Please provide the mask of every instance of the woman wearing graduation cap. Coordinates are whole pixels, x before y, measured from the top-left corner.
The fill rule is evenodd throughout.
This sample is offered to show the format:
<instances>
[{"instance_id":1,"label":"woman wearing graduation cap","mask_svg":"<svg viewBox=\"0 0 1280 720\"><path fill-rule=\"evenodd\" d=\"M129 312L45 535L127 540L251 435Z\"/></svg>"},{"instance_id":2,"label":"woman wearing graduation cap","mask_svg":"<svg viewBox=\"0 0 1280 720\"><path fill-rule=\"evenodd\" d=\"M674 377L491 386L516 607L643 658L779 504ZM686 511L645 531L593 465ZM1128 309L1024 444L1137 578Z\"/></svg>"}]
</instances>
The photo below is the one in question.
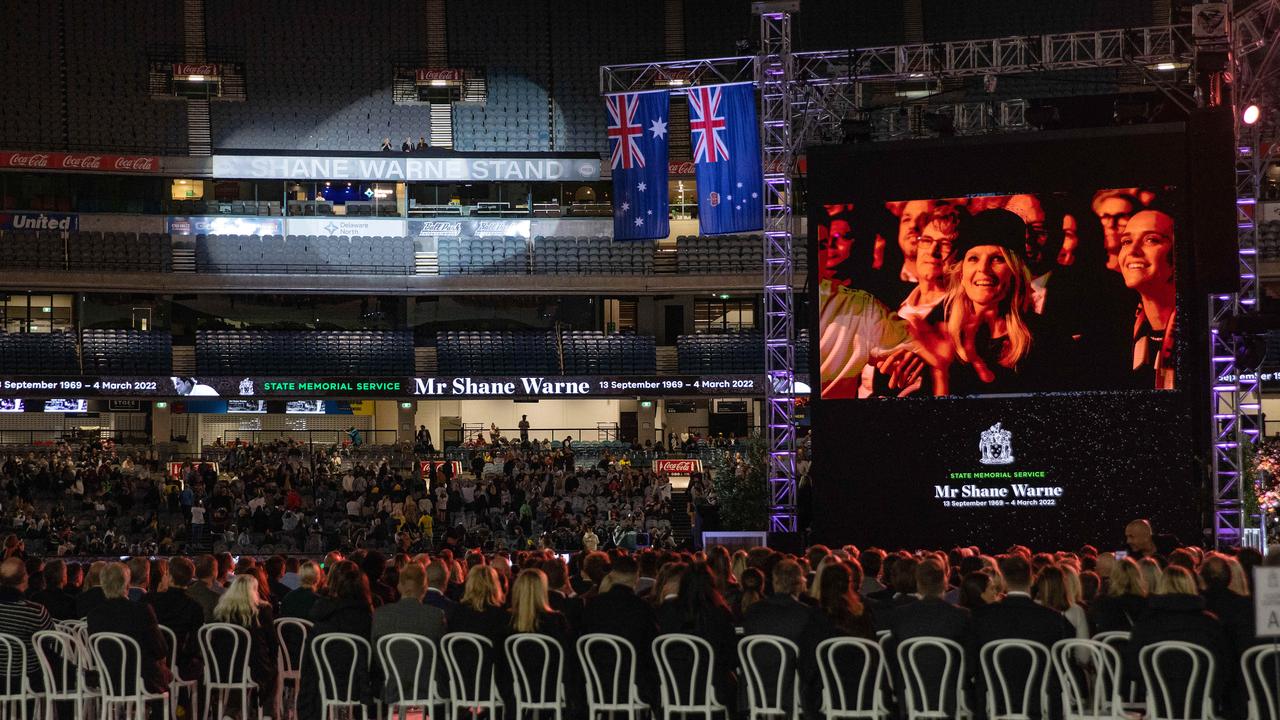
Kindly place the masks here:
<instances>
[{"instance_id":1,"label":"woman wearing graduation cap","mask_svg":"<svg viewBox=\"0 0 1280 720\"><path fill-rule=\"evenodd\" d=\"M934 327L920 318L906 318L918 345L918 352L932 368L934 395L966 395L1027 392L1060 389L1047 386L1043 365L1036 359L1048 356L1041 336L1034 331L1037 323L1029 270L1025 261L1027 230L1023 219L1008 210L994 209L975 214L956 241L955 254L949 270L948 293L944 301L945 321L941 327Z\"/></svg>"}]
</instances>

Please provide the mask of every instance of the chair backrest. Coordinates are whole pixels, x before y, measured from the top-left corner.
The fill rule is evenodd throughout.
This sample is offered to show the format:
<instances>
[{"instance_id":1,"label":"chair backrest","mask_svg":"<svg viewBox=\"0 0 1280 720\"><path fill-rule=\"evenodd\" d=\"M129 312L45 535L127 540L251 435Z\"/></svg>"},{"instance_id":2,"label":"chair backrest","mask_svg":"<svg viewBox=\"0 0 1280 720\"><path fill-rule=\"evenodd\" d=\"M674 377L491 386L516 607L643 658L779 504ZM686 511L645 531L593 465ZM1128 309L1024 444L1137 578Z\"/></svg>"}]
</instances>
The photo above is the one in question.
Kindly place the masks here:
<instances>
[{"instance_id":1,"label":"chair backrest","mask_svg":"<svg viewBox=\"0 0 1280 720\"><path fill-rule=\"evenodd\" d=\"M987 715L989 720L1039 716L1044 710L1050 659L1050 650L1038 642L1016 639L1003 639L986 643L980 650L979 658L986 689Z\"/></svg>"},{"instance_id":2,"label":"chair backrest","mask_svg":"<svg viewBox=\"0 0 1280 720\"><path fill-rule=\"evenodd\" d=\"M776 714L795 716L799 686L797 674L799 655L798 647L786 638L768 635L753 635L743 638L738 645L739 659L746 681L750 705L753 710L771 715Z\"/></svg>"},{"instance_id":3,"label":"chair backrest","mask_svg":"<svg viewBox=\"0 0 1280 720\"><path fill-rule=\"evenodd\" d=\"M301 666L303 649L310 634L313 623L307 620L298 618L279 618L274 621L274 627L277 640L278 654L278 666L280 671L289 672L298 671Z\"/></svg>"},{"instance_id":4,"label":"chair backrest","mask_svg":"<svg viewBox=\"0 0 1280 720\"><path fill-rule=\"evenodd\" d=\"M1092 639L1104 643L1122 657L1126 655L1131 636L1128 631L1106 631L1094 635ZM1140 678L1127 677L1122 665L1121 670L1120 691L1122 698L1126 703L1138 704L1141 696L1140 687Z\"/></svg>"},{"instance_id":5,"label":"chair backrest","mask_svg":"<svg viewBox=\"0 0 1280 720\"><path fill-rule=\"evenodd\" d=\"M490 703L497 699L493 678L494 670L494 649L491 641L482 634L456 632L445 634L440 644L450 676L454 703L468 705Z\"/></svg>"},{"instance_id":6,"label":"chair backrest","mask_svg":"<svg viewBox=\"0 0 1280 720\"><path fill-rule=\"evenodd\" d=\"M887 675L880 645L867 639L850 637L838 637L824 640L817 646L816 655L823 688L823 713L838 712L874 713L887 712L881 690L883 680Z\"/></svg>"},{"instance_id":7,"label":"chair backrest","mask_svg":"<svg viewBox=\"0 0 1280 720\"><path fill-rule=\"evenodd\" d=\"M364 688L368 686L368 669L371 656L370 645L366 639L358 635L343 633L328 633L311 638L310 645L311 660L317 668L318 684L321 700L348 704L361 703Z\"/></svg>"},{"instance_id":8,"label":"chair backrest","mask_svg":"<svg viewBox=\"0 0 1280 720\"><path fill-rule=\"evenodd\" d=\"M392 633L378 638L376 646L377 656L384 673L386 686L394 690L393 701L413 705L430 703L439 693L432 693L432 684L436 676L437 650L431 640L423 636L409 633Z\"/></svg>"},{"instance_id":9,"label":"chair backrest","mask_svg":"<svg viewBox=\"0 0 1280 720\"><path fill-rule=\"evenodd\" d=\"M1061 691L1064 717L1093 718L1118 717L1122 714L1122 701L1120 684L1121 656L1114 648L1099 640L1070 638L1056 642L1051 649L1051 657Z\"/></svg>"},{"instance_id":10,"label":"chair backrest","mask_svg":"<svg viewBox=\"0 0 1280 720\"><path fill-rule=\"evenodd\" d=\"M45 691L53 695L72 695L84 687L83 672L80 662L80 650L78 642L73 635L59 630L38 631L33 636L33 646L42 671Z\"/></svg>"},{"instance_id":11,"label":"chair backrest","mask_svg":"<svg viewBox=\"0 0 1280 720\"><path fill-rule=\"evenodd\" d=\"M659 672L662 706L673 710L704 709L717 703L714 685L715 652L713 646L703 638L694 635L673 633L660 636L653 641L652 652Z\"/></svg>"},{"instance_id":12,"label":"chair backrest","mask_svg":"<svg viewBox=\"0 0 1280 720\"><path fill-rule=\"evenodd\" d=\"M551 704L564 702L563 684L564 664L564 654L558 642L550 636L536 633L517 633L505 639L504 648L507 660L512 672L515 697L518 702L529 704Z\"/></svg>"},{"instance_id":13,"label":"chair backrest","mask_svg":"<svg viewBox=\"0 0 1280 720\"><path fill-rule=\"evenodd\" d=\"M90 645L96 666L100 669L99 680L104 697L113 698L128 698L143 692L144 688L141 673L142 652L138 644L132 637L118 633L102 632L90 635Z\"/></svg>"},{"instance_id":14,"label":"chair backrest","mask_svg":"<svg viewBox=\"0 0 1280 720\"><path fill-rule=\"evenodd\" d=\"M178 640L175 632L169 627L165 625L159 625L162 636L164 638L169 651L168 656L169 667L174 674L176 680L185 680L179 675L178 654Z\"/></svg>"},{"instance_id":15,"label":"chair backrest","mask_svg":"<svg viewBox=\"0 0 1280 720\"><path fill-rule=\"evenodd\" d=\"M589 704L596 707L621 706L638 701L636 690L636 649L627 639L614 635L598 633L590 633L579 637L576 647L586 680L587 698Z\"/></svg>"},{"instance_id":16,"label":"chair backrest","mask_svg":"<svg viewBox=\"0 0 1280 720\"><path fill-rule=\"evenodd\" d=\"M0 633L0 698L22 696L25 688L27 657L26 646L19 637L6 633Z\"/></svg>"},{"instance_id":17,"label":"chair backrest","mask_svg":"<svg viewBox=\"0 0 1280 720\"><path fill-rule=\"evenodd\" d=\"M1152 720L1187 720L1212 717L1212 690L1215 668L1214 656L1202 646L1180 641L1163 641L1144 646L1139 653L1139 663L1147 693L1147 719Z\"/></svg>"},{"instance_id":18,"label":"chair backrest","mask_svg":"<svg viewBox=\"0 0 1280 720\"><path fill-rule=\"evenodd\" d=\"M230 685L250 682L249 661L252 644L251 636L246 628L232 623L210 623L200 627L198 631L198 640L203 659L205 684Z\"/></svg>"},{"instance_id":19,"label":"chair backrest","mask_svg":"<svg viewBox=\"0 0 1280 720\"><path fill-rule=\"evenodd\" d=\"M958 708L963 707L962 682L966 676L964 650L957 642L948 639L935 637L917 637L905 640L898 647L898 660L901 667L908 716L950 717L958 714Z\"/></svg>"},{"instance_id":20,"label":"chair backrest","mask_svg":"<svg viewBox=\"0 0 1280 720\"><path fill-rule=\"evenodd\" d=\"M1275 680L1280 669L1280 646L1272 645L1250 647L1241 657L1241 666L1248 694L1251 720L1280 720L1280 689Z\"/></svg>"}]
</instances>

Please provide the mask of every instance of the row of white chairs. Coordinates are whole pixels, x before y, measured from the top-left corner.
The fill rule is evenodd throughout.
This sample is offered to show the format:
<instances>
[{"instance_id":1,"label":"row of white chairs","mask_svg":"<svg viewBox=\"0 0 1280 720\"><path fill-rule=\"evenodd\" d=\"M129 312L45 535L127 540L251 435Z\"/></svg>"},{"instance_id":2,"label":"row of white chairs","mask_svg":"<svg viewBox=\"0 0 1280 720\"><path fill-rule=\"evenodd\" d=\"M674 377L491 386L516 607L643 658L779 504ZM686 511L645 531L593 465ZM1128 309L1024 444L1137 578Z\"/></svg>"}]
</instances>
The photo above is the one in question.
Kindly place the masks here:
<instances>
[{"instance_id":1,"label":"row of white chairs","mask_svg":"<svg viewBox=\"0 0 1280 720\"><path fill-rule=\"evenodd\" d=\"M229 694L237 695L244 710L258 690L249 673L250 634L240 626L215 622L200 628L197 635L204 663L203 683L178 675L176 635L162 625L174 678L166 693L144 691L138 643L126 635L102 632L89 637L84 621L65 621L33 638L45 690L34 692L23 673L27 660L25 645L16 636L0 634L0 704L4 716L26 719L29 707L51 720L56 703L71 703L76 720L95 714L105 720L117 709L143 720L147 703L164 702L175 719L180 693L187 692L193 717L198 716L198 685L203 685L203 717L208 720L216 704L227 715ZM1129 639L1126 633L1109 633L1090 639L1064 639L1050 647L1024 640L997 640L981 648L980 662L989 720L1031 720L1048 717L1050 671L1056 675L1064 717L1070 720L1123 720L1140 711L1149 720L1213 719L1215 658L1199 645L1168 641L1144 647L1139 657L1146 697L1140 703L1122 687L1120 646ZM403 718L417 709L430 716L438 707L452 720L461 712L499 717L503 702L495 669L500 659L488 638L470 633L449 633L437 644L417 634L394 634L381 637L374 648L361 636L336 633L314 637L307 660L315 664L323 719L327 720L343 710L369 720L365 691L374 650L393 700L376 704L378 716ZM829 638L817 647L817 665L822 682L821 714L829 720L887 720L891 715L888 698L893 680L884 662L886 635L877 642L856 638ZM903 641L896 651L903 686L898 693L907 720L974 717L965 693L968 675L963 647L944 638L920 637ZM694 635L668 634L655 639L651 650L658 674L663 719L693 714L709 719L729 713L714 688L715 650L707 641ZM800 650L781 637L762 635L743 638L736 649L752 718L798 718L801 709ZM576 649L585 676L589 717L619 712L634 720L651 711L636 682L637 651L625 638L591 633L578 639ZM549 711L561 720L565 708L564 657L559 644L550 636L529 633L510 636L503 647L518 718L528 711ZM281 619L276 622L279 670L273 718L294 714L302 651L312 624L304 620ZM1242 657L1251 720L1280 720L1280 689L1271 684L1280 653L1274 645L1250 648ZM1183 669L1185 683L1172 688L1165 672L1175 662ZM290 702L285 702L287 684L294 692ZM258 698L258 718L266 698Z\"/></svg>"}]
</instances>

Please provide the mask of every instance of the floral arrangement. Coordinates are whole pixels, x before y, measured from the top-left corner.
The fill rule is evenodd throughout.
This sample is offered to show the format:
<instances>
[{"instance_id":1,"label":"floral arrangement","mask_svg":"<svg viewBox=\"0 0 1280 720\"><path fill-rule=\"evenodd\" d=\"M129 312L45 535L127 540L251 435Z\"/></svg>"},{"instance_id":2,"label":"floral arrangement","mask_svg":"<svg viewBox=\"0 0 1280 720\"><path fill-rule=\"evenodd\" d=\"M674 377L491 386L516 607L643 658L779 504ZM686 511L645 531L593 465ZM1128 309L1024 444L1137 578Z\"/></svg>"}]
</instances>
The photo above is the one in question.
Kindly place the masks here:
<instances>
[{"instance_id":1,"label":"floral arrangement","mask_svg":"<svg viewBox=\"0 0 1280 720\"><path fill-rule=\"evenodd\" d=\"M1270 438L1263 441L1253 448L1252 469L1253 490L1257 501L1257 508L1267 520L1274 521L1280 509L1280 438Z\"/></svg>"}]
</instances>

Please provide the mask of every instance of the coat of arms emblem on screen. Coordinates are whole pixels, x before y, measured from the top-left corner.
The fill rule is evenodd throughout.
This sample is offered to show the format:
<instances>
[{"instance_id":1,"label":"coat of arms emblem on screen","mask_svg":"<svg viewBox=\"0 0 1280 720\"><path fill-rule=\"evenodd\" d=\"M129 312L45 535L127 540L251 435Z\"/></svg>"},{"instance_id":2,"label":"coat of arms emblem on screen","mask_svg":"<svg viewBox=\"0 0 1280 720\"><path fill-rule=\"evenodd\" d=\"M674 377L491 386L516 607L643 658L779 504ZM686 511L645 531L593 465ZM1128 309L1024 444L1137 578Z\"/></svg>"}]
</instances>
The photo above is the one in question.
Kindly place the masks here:
<instances>
[{"instance_id":1,"label":"coat of arms emblem on screen","mask_svg":"<svg viewBox=\"0 0 1280 720\"><path fill-rule=\"evenodd\" d=\"M979 447L981 455L980 462L987 465L1001 465L1010 464L1015 461L1012 448L1012 433L1002 428L1001 423L997 423L981 433Z\"/></svg>"},{"instance_id":2,"label":"coat of arms emblem on screen","mask_svg":"<svg viewBox=\"0 0 1280 720\"><path fill-rule=\"evenodd\" d=\"M250 396L254 395L255 389L253 380L249 378L243 378L239 384L239 394L242 396Z\"/></svg>"}]
</instances>

